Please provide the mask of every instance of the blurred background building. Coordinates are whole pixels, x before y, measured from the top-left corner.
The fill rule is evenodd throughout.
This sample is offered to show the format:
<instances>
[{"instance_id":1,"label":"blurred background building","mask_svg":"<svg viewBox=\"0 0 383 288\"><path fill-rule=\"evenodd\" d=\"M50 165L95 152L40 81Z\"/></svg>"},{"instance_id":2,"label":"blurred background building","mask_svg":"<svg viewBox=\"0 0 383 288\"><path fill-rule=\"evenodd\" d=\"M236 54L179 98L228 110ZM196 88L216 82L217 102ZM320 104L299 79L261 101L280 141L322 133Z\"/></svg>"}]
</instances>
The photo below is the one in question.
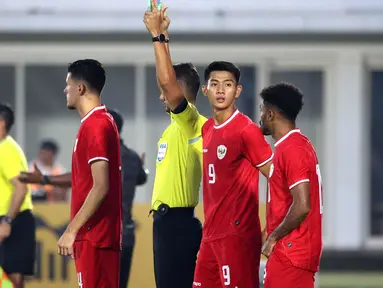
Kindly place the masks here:
<instances>
[{"instance_id":1,"label":"blurred background building","mask_svg":"<svg viewBox=\"0 0 383 288\"><path fill-rule=\"evenodd\" d=\"M319 155L324 183L324 230L325 250L322 269L326 271L383 269L383 112L383 0L326 0L318 1L292 0L243 0L239 1L219 0L167 0L172 23L170 28L172 58L174 62L192 61L202 75L205 66L213 60L225 60L237 63L241 68L244 91L238 102L239 109L255 120L259 120L259 99L257 95L264 86L282 81L290 82L300 87L306 96L304 110L299 119L299 127L314 143ZM67 110L64 89L67 63L82 58L95 58L103 63L107 72L107 84L103 94L103 101L109 108L118 108L126 118L122 136L127 144L138 152L146 152L148 170L155 172L156 144L169 119L164 113L156 83L153 51L151 40L142 22L146 1L100 0L58 0L54 1L2 0L0 10L0 73L1 101L7 101L16 109L17 119L13 134L25 150L29 160L34 157L42 139L53 139L61 146L57 161L70 170L72 149L79 122L79 115ZM136 203L146 204L150 203L154 173L150 174L149 184L137 189ZM196 103L201 113L210 117L211 111L207 99L201 94ZM265 184L263 180L260 198L264 200ZM152 288L142 286L132 288Z\"/></svg>"}]
</instances>

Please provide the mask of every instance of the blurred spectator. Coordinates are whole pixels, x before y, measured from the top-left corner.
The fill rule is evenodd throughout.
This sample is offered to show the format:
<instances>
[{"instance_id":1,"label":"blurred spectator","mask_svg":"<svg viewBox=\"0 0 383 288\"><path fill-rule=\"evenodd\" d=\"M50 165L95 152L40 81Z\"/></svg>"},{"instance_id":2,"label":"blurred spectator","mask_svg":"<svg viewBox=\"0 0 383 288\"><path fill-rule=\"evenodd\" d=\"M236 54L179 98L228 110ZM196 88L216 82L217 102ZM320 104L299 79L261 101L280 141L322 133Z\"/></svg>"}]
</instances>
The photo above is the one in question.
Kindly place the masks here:
<instances>
[{"instance_id":1,"label":"blurred spectator","mask_svg":"<svg viewBox=\"0 0 383 288\"><path fill-rule=\"evenodd\" d=\"M143 169L145 154L142 154L141 159L136 152L126 146L120 137L122 172L122 193L123 227L122 247L120 267L120 288L126 288L128 283L135 241L135 231L136 225L132 217L132 207L135 195L136 186L146 184L148 171ZM123 125L123 117L116 111L108 109L108 111L114 119L120 135Z\"/></svg>"},{"instance_id":2,"label":"blurred spectator","mask_svg":"<svg viewBox=\"0 0 383 288\"><path fill-rule=\"evenodd\" d=\"M30 162L29 169L32 173L36 169L35 164L43 174L48 176L59 175L65 173L63 166L56 161L59 150L59 146L55 141L51 140L45 140L41 142L38 158ZM67 199L67 188L56 187L49 185L31 184L32 193L32 197L33 201L62 201Z\"/></svg>"}]
</instances>

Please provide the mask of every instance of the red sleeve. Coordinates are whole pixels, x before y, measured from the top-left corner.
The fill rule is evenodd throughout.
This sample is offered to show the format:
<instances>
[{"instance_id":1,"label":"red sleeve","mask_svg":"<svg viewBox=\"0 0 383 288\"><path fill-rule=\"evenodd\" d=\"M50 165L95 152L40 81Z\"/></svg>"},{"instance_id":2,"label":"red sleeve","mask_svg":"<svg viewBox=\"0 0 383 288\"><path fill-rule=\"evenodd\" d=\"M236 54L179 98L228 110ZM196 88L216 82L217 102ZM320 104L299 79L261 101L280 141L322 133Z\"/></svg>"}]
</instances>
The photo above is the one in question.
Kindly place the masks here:
<instances>
[{"instance_id":1,"label":"red sleeve","mask_svg":"<svg viewBox=\"0 0 383 288\"><path fill-rule=\"evenodd\" d=\"M87 159L89 164L95 161L101 160L105 161L109 161L108 144L108 139L110 136L110 129L112 129L112 126L107 119L96 119L91 122L86 124L88 124L86 131L87 143Z\"/></svg>"},{"instance_id":2,"label":"red sleeve","mask_svg":"<svg viewBox=\"0 0 383 288\"><path fill-rule=\"evenodd\" d=\"M310 155L303 148L295 146L291 146L283 151L284 172L286 177L288 186L290 190L299 184L305 182L309 182L310 176Z\"/></svg>"},{"instance_id":3,"label":"red sleeve","mask_svg":"<svg viewBox=\"0 0 383 288\"><path fill-rule=\"evenodd\" d=\"M252 164L254 166L258 168L261 167L271 161L273 157L273 153L269 144L265 139L264 135L263 135L261 130L256 124L250 124L242 131L241 135L244 145L244 152L245 156Z\"/></svg>"}]
</instances>

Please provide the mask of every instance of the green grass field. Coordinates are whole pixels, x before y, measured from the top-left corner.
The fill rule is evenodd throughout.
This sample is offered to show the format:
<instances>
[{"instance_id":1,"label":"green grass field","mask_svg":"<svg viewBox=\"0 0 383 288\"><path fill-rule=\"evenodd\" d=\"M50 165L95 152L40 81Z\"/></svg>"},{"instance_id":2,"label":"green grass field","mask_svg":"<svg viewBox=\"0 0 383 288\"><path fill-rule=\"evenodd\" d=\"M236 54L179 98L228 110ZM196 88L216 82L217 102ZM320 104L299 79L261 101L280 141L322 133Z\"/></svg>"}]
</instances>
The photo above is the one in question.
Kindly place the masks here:
<instances>
[{"instance_id":1,"label":"green grass field","mask_svg":"<svg viewBox=\"0 0 383 288\"><path fill-rule=\"evenodd\" d=\"M324 272L320 274L319 280L320 288L369 288L378 287L383 288L383 273L367 273L369 272L363 273L326 273Z\"/></svg>"}]
</instances>

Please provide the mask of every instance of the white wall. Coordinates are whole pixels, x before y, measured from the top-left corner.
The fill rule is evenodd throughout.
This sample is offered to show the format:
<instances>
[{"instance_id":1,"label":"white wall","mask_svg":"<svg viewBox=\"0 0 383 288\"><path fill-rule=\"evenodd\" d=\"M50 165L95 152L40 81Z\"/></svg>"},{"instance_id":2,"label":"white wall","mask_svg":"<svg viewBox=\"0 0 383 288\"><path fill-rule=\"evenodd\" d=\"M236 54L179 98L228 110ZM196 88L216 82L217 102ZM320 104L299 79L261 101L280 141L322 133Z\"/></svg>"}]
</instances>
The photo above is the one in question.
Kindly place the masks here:
<instances>
[{"instance_id":1,"label":"white wall","mask_svg":"<svg viewBox=\"0 0 383 288\"><path fill-rule=\"evenodd\" d=\"M171 14L173 31L192 32L212 32L234 31L249 32L256 31L281 32L285 31L296 32L324 31L328 32L345 31L353 32L372 31L383 31L383 2L378 0L363 1L359 0L328 0L316 1L294 0L243 0L239 1L219 0L195 0L191 2L184 0L169 0L165 3L170 6L169 14ZM135 1L113 0L108 1L96 0L58 0L54 1L46 0L33 1L27 0L3 0L0 9L2 16L0 20L0 30L27 31L139 31L145 31L142 21L143 13L147 6L147 1ZM192 28L189 23L193 23Z\"/></svg>"}]
</instances>

